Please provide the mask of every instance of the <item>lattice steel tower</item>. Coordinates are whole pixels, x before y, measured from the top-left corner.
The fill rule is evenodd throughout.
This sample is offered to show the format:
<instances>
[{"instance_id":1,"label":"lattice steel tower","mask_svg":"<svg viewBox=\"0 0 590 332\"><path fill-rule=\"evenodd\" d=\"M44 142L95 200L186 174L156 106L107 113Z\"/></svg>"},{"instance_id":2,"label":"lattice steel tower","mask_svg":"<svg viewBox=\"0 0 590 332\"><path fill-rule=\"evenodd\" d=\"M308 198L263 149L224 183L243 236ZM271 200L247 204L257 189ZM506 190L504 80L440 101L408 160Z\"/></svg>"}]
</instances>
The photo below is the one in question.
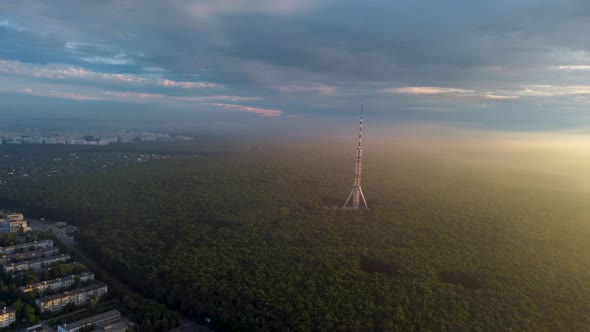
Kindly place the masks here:
<instances>
[{"instance_id":1,"label":"lattice steel tower","mask_svg":"<svg viewBox=\"0 0 590 332\"><path fill-rule=\"evenodd\" d=\"M352 197L352 203L350 207L356 209L363 208L368 208L364 195L362 191L361 182L362 160L362 134L363 112L363 106L361 103L360 123L358 144L357 151L356 163L354 179L354 183L351 191L343 207L346 208L351 200ZM361 200L362 198L362 205L365 206L361 206Z\"/></svg>"}]
</instances>

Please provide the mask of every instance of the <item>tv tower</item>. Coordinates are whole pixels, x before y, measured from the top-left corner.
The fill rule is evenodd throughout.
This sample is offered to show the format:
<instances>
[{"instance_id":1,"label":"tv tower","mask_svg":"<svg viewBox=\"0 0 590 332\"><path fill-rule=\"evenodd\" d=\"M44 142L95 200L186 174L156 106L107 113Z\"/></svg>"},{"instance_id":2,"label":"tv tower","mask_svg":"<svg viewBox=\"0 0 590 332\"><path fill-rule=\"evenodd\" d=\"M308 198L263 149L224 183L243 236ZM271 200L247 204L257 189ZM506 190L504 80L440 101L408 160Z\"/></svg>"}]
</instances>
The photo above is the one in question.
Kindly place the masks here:
<instances>
[{"instance_id":1,"label":"tv tower","mask_svg":"<svg viewBox=\"0 0 590 332\"><path fill-rule=\"evenodd\" d=\"M354 209L358 209L362 207L361 204L361 197L362 199L362 205L364 205L364 208L368 208L361 186L362 155L362 134L363 112L363 104L361 104L360 123L358 144L357 151L356 163L354 179L354 183L351 191L343 207L346 208L352 197L352 203L350 207Z\"/></svg>"}]
</instances>

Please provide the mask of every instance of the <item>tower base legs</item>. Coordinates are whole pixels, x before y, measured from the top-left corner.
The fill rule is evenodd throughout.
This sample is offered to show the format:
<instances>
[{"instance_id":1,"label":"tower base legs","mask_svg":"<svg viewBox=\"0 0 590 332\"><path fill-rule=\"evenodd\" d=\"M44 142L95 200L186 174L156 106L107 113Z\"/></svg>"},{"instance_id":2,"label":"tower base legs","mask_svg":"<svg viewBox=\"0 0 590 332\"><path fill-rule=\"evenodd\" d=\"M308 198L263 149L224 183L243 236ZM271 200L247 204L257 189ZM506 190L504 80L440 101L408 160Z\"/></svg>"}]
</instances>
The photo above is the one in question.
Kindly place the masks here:
<instances>
[{"instance_id":1,"label":"tower base legs","mask_svg":"<svg viewBox=\"0 0 590 332\"><path fill-rule=\"evenodd\" d=\"M343 208L346 208L352 197L352 204L351 208L357 209L363 207L368 209L368 206L361 187L359 186L353 186L353 187L346 201L343 206ZM362 205L364 205L365 206L361 206L361 198L362 200Z\"/></svg>"}]
</instances>

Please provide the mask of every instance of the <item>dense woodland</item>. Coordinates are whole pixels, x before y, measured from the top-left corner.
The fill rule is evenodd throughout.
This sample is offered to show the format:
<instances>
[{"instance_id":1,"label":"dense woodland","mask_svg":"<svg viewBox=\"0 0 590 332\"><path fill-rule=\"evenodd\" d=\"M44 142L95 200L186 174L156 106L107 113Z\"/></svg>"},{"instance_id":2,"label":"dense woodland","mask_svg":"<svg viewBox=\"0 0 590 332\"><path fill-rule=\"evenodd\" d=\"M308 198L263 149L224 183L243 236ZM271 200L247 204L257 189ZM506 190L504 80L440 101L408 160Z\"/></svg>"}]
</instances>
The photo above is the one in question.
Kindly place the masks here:
<instances>
[{"instance_id":1,"label":"dense woodland","mask_svg":"<svg viewBox=\"0 0 590 332\"><path fill-rule=\"evenodd\" d=\"M371 209L365 212L339 209L351 187L354 152L352 144L247 144L233 145L198 142L187 144L124 146L150 153L166 153L172 158L108 169L93 169L74 175L12 179L0 187L0 206L22 210L31 215L72 222L82 227L79 242L88 253L150 298L200 320L210 319L213 327L220 330L404 330L460 331L489 330L538 331L583 330L590 326L590 233L590 194L554 187L559 180L524 171L468 162L425 150L409 150L396 145L366 146L363 188ZM0 154L16 160L49 159L70 153L66 147L1 147ZM117 153L116 147L76 149L78 154Z\"/></svg>"}]
</instances>

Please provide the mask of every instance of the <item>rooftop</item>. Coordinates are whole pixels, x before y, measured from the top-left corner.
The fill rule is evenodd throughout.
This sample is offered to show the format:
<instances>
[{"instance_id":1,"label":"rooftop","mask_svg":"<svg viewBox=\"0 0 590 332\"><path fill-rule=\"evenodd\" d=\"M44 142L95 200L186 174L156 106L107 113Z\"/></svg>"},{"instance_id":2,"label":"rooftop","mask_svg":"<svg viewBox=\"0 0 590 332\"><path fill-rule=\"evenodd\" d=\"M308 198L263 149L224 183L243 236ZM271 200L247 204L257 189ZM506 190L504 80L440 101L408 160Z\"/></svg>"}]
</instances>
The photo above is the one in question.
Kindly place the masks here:
<instances>
[{"instance_id":1,"label":"rooftop","mask_svg":"<svg viewBox=\"0 0 590 332\"><path fill-rule=\"evenodd\" d=\"M16 312L14 311L16 310L11 307L5 307L1 310L0 314L10 313L11 312Z\"/></svg>"},{"instance_id":2,"label":"rooftop","mask_svg":"<svg viewBox=\"0 0 590 332\"><path fill-rule=\"evenodd\" d=\"M48 260L52 260L64 258L70 258L70 254L62 254L58 255L46 257L45 257L29 260L25 260L14 263L10 263L6 266L12 266L24 264L29 264L46 261Z\"/></svg>"},{"instance_id":3,"label":"rooftop","mask_svg":"<svg viewBox=\"0 0 590 332\"><path fill-rule=\"evenodd\" d=\"M96 283L85 287L79 288L61 293L49 296L47 296L37 299L39 301L43 301L45 302L50 301L61 298L65 296L74 295L86 292L92 290L101 288L107 286L107 285L101 282L97 281L96 282Z\"/></svg>"},{"instance_id":4,"label":"rooftop","mask_svg":"<svg viewBox=\"0 0 590 332\"><path fill-rule=\"evenodd\" d=\"M54 283L59 282L63 280L70 279L75 279L76 275L78 277L82 277L92 275L94 274L91 272L81 272L83 273L69 275L53 279L40 281L35 283L29 284L20 288L29 287L33 287L41 285Z\"/></svg>"},{"instance_id":5,"label":"rooftop","mask_svg":"<svg viewBox=\"0 0 590 332\"><path fill-rule=\"evenodd\" d=\"M86 325L94 323L101 320L109 318L116 315L120 315L121 314L118 310L114 309L109 311L93 316L80 320L70 323L63 324L63 327L69 330L85 326Z\"/></svg>"},{"instance_id":6,"label":"rooftop","mask_svg":"<svg viewBox=\"0 0 590 332\"><path fill-rule=\"evenodd\" d=\"M33 241L32 242L18 243L18 244L1 247L0 246L0 251L7 250L5 249L12 248L16 248L14 247L20 248L30 246L32 246L45 243L53 243L53 240L49 239L45 240Z\"/></svg>"}]
</instances>

